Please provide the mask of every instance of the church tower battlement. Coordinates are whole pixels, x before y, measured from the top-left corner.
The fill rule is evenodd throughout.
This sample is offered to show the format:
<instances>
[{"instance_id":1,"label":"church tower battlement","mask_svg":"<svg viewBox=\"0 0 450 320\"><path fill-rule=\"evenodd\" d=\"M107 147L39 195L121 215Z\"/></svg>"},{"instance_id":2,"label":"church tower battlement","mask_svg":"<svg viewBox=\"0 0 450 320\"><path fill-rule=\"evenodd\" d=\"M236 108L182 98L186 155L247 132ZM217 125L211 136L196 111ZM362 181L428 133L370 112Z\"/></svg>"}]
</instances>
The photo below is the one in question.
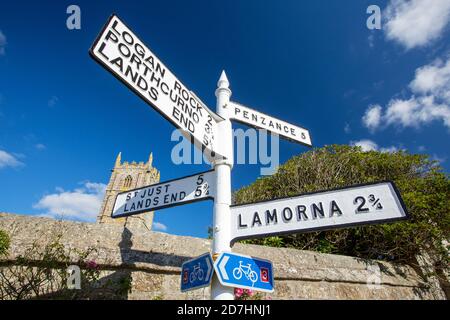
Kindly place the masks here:
<instances>
[{"instance_id":1,"label":"church tower battlement","mask_svg":"<svg viewBox=\"0 0 450 320\"><path fill-rule=\"evenodd\" d=\"M144 213L134 216L112 219L111 215L117 194L121 192L149 185L158 183L160 179L160 172L152 166L153 157L151 152L148 160L146 163L142 162L122 162L120 151L115 162L114 168L111 171L111 177L106 189L105 196L97 219L97 223L117 224L129 227L144 227L151 231L153 220L153 212Z\"/></svg>"}]
</instances>

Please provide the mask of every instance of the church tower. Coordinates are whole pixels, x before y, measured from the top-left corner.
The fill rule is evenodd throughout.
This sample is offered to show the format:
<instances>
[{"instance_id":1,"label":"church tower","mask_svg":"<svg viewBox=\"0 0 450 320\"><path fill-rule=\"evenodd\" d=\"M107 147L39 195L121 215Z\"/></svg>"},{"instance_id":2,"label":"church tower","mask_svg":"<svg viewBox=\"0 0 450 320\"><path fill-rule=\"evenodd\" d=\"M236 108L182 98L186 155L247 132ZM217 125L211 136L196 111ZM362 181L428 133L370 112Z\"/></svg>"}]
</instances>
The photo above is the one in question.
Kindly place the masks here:
<instances>
[{"instance_id":1,"label":"church tower","mask_svg":"<svg viewBox=\"0 0 450 320\"><path fill-rule=\"evenodd\" d=\"M144 213L133 216L113 219L111 215L115 201L116 195L121 192L153 184L158 183L160 179L160 174L158 170L152 166L152 154L151 152L147 163L141 162L137 163L133 161L132 163L125 162L121 163L121 152L119 152L108 184L106 190L104 199L97 219L97 223L117 224L129 227L144 227L151 231L153 219L153 212Z\"/></svg>"}]
</instances>

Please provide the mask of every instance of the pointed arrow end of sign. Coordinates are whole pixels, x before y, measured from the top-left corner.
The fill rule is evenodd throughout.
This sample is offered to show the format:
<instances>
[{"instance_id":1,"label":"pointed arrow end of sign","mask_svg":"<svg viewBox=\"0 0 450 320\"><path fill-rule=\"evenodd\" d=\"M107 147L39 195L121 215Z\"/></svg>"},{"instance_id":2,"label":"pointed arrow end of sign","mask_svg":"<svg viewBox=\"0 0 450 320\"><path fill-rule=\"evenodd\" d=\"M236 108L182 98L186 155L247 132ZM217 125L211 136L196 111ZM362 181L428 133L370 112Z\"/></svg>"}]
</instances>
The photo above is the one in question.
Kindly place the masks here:
<instances>
[{"instance_id":1,"label":"pointed arrow end of sign","mask_svg":"<svg viewBox=\"0 0 450 320\"><path fill-rule=\"evenodd\" d=\"M229 256L223 256L223 257L218 266L219 269L223 279L225 280L229 280L229 278L226 270L225 267L229 259Z\"/></svg>"},{"instance_id":2,"label":"pointed arrow end of sign","mask_svg":"<svg viewBox=\"0 0 450 320\"><path fill-rule=\"evenodd\" d=\"M212 269L212 265L210 259L211 261L211 259L209 255L208 258L206 260L207 268L206 279L209 279Z\"/></svg>"},{"instance_id":3,"label":"pointed arrow end of sign","mask_svg":"<svg viewBox=\"0 0 450 320\"><path fill-rule=\"evenodd\" d=\"M219 79L218 83L218 87L221 88L228 88L229 86L229 82L226 74L224 70L223 70Z\"/></svg>"}]
</instances>

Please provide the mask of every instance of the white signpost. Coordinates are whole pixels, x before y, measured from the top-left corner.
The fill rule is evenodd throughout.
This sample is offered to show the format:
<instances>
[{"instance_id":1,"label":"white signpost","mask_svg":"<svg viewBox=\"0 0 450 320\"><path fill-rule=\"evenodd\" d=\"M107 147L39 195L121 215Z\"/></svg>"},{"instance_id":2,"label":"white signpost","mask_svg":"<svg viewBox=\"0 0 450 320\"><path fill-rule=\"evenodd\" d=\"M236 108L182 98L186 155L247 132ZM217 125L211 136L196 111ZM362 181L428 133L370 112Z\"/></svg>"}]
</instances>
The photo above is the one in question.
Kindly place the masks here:
<instances>
[{"instance_id":1,"label":"white signpost","mask_svg":"<svg viewBox=\"0 0 450 320\"><path fill-rule=\"evenodd\" d=\"M213 170L174 180L168 181L118 194L112 214L114 218L122 217L206 199L214 199L212 255L213 259L230 255L232 243L238 240L277 234L302 232L345 227L361 224L380 223L404 219L409 216L393 183L385 182L314 193L293 197L231 207L231 172L233 165L233 139L231 119L256 127L264 129L288 139L309 146L313 144L308 130L277 119L234 102L230 102L231 92L226 74L222 72L216 91L216 113L209 110L193 92L189 91L131 30L117 16L112 15L90 49L92 57L183 132L186 137L193 138L193 142L204 151L211 161ZM223 285L215 274L211 283L211 298L233 300L234 296L233 288ZM261 284L258 288L271 291L262 284L269 283L269 266L260 269ZM244 279L240 274L247 274L252 262L246 265L238 262L235 280ZM201 266L196 265L192 269L200 282ZM228 275L223 262L222 283ZM187 277L181 277L182 281L187 282ZM256 262L262 259L252 258ZM246 286L239 282L237 286ZM273 278L270 284L273 288Z\"/></svg>"},{"instance_id":2,"label":"white signpost","mask_svg":"<svg viewBox=\"0 0 450 320\"><path fill-rule=\"evenodd\" d=\"M348 187L340 189L307 194L297 196L242 205L232 206L231 210L232 242L242 239L265 237L283 234L289 234L347 227L364 224L391 222L409 218L405 207L395 186L391 181L371 184Z\"/></svg>"},{"instance_id":3,"label":"white signpost","mask_svg":"<svg viewBox=\"0 0 450 320\"><path fill-rule=\"evenodd\" d=\"M312 146L310 134L308 130L275 118L249 108L235 102L230 102L227 106L229 109L231 119L257 128L264 129L281 136L289 140L303 144L308 146Z\"/></svg>"},{"instance_id":4,"label":"white signpost","mask_svg":"<svg viewBox=\"0 0 450 320\"><path fill-rule=\"evenodd\" d=\"M198 201L214 198L215 178L214 170L172 180L140 188L126 191L118 194L115 203L111 217L115 218L124 217L154 210L166 208Z\"/></svg>"},{"instance_id":5,"label":"white signpost","mask_svg":"<svg viewBox=\"0 0 450 320\"><path fill-rule=\"evenodd\" d=\"M216 116L182 83L178 79L134 33L116 16L112 15L90 49L91 56L163 116L181 130L187 139L194 138L194 143L200 148L206 148L208 156L221 155L218 151Z\"/></svg>"}]
</instances>

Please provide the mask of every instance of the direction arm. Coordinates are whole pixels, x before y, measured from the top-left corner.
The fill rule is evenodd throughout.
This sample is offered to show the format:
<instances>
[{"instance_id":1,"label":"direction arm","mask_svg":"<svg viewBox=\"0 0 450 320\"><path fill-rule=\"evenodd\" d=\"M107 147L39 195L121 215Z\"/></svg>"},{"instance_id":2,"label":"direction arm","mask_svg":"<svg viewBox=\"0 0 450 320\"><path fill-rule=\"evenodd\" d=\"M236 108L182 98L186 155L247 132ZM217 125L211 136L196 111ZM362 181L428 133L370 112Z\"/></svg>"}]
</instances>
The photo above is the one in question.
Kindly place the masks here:
<instances>
[{"instance_id":1,"label":"direction arm","mask_svg":"<svg viewBox=\"0 0 450 320\"><path fill-rule=\"evenodd\" d=\"M303 144L307 146L312 146L310 134L307 129L300 127L278 119L235 102L231 102L227 104L230 119L254 127L267 130L273 133L281 136L286 139Z\"/></svg>"}]
</instances>

